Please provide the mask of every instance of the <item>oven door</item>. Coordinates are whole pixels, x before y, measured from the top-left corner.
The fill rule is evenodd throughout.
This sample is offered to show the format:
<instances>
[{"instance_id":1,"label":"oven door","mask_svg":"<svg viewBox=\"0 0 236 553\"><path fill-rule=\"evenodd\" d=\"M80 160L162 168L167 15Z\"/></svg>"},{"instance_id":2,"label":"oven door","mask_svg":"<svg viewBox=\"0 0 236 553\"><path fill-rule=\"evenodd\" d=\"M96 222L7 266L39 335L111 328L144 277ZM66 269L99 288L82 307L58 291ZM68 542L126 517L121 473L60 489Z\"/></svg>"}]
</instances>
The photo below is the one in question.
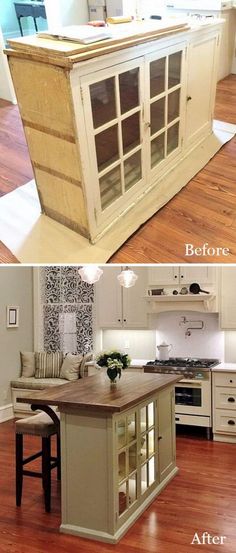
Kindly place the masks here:
<instances>
[{"instance_id":1,"label":"oven door","mask_svg":"<svg viewBox=\"0 0 236 553\"><path fill-rule=\"evenodd\" d=\"M182 380L177 384L175 386L175 410L176 414L200 415L205 416L211 416L211 388L210 379L196 381L192 380Z\"/></svg>"}]
</instances>

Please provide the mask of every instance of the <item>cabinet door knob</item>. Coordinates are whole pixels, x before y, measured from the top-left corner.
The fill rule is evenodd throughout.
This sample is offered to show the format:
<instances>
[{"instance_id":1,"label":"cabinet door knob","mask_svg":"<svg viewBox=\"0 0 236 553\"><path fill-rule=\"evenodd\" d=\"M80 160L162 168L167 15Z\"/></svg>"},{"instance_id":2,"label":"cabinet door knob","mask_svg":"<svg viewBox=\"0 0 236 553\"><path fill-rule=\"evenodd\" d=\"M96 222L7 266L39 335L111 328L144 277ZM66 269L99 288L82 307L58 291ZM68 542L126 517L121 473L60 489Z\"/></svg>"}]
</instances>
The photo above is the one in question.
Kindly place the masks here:
<instances>
[{"instance_id":1,"label":"cabinet door knob","mask_svg":"<svg viewBox=\"0 0 236 553\"><path fill-rule=\"evenodd\" d=\"M158 439L158 441L162 440L162 436L159 436Z\"/></svg>"},{"instance_id":2,"label":"cabinet door knob","mask_svg":"<svg viewBox=\"0 0 236 553\"><path fill-rule=\"evenodd\" d=\"M177 275L176 274L174 278L177 279Z\"/></svg>"},{"instance_id":3,"label":"cabinet door knob","mask_svg":"<svg viewBox=\"0 0 236 553\"><path fill-rule=\"evenodd\" d=\"M181 419L179 417L175 417L175 421L179 421Z\"/></svg>"},{"instance_id":4,"label":"cabinet door knob","mask_svg":"<svg viewBox=\"0 0 236 553\"><path fill-rule=\"evenodd\" d=\"M187 102L191 101L192 99L192 97L191 96L187 96Z\"/></svg>"},{"instance_id":5,"label":"cabinet door knob","mask_svg":"<svg viewBox=\"0 0 236 553\"><path fill-rule=\"evenodd\" d=\"M233 397L228 397L228 402L232 402L231 403L235 402L235 398Z\"/></svg>"},{"instance_id":6,"label":"cabinet door knob","mask_svg":"<svg viewBox=\"0 0 236 553\"><path fill-rule=\"evenodd\" d=\"M118 319L118 322L121 322L121 319Z\"/></svg>"},{"instance_id":7,"label":"cabinet door knob","mask_svg":"<svg viewBox=\"0 0 236 553\"><path fill-rule=\"evenodd\" d=\"M233 380L231 378L229 382L232 383L233 383Z\"/></svg>"},{"instance_id":8,"label":"cabinet door knob","mask_svg":"<svg viewBox=\"0 0 236 553\"><path fill-rule=\"evenodd\" d=\"M127 322L127 320L125 319L122 321Z\"/></svg>"},{"instance_id":9,"label":"cabinet door knob","mask_svg":"<svg viewBox=\"0 0 236 553\"><path fill-rule=\"evenodd\" d=\"M228 419L228 424L232 426L233 425L235 425L235 421L230 419L229 421Z\"/></svg>"}]
</instances>

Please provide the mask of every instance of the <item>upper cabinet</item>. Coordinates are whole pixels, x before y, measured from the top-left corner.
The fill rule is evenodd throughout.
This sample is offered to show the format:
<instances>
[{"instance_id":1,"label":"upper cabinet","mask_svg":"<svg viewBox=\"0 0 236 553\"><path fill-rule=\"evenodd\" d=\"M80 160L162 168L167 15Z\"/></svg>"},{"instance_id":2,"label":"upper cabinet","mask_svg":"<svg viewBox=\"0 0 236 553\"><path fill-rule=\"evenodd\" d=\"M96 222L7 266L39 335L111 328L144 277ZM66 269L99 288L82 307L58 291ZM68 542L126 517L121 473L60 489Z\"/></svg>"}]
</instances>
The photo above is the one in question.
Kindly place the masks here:
<instances>
[{"instance_id":1,"label":"upper cabinet","mask_svg":"<svg viewBox=\"0 0 236 553\"><path fill-rule=\"evenodd\" d=\"M220 290L220 324L222 329L236 329L236 293L235 289L236 277L236 267L221 267Z\"/></svg>"},{"instance_id":2,"label":"upper cabinet","mask_svg":"<svg viewBox=\"0 0 236 553\"><path fill-rule=\"evenodd\" d=\"M176 266L163 266L161 267L157 266L155 267L150 267L149 270L148 283L150 286L161 285L165 286L172 285L182 285L190 284L196 282L200 285L210 284L214 284L215 278L215 270L213 267L205 266L193 266L195 267L187 266L180 267Z\"/></svg>"},{"instance_id":3,"label":"upper cabinet","mask_svg":"<svg viewBox=\"0 0 236 553\"><path fill-rule=\"evenodd\" d=\"M125 328L147 328L148 323L147 318L147 305L144 297L146 293L147 285L147 269L144 267L135 267L134 270L138 277L137 281L133 287L126 289L119 284L117 277L121 271L122 267L111 267L104 268L104 272L96 287L97 326L100 328L114 328L118 329Z\"/></svg>"}]
</instances>

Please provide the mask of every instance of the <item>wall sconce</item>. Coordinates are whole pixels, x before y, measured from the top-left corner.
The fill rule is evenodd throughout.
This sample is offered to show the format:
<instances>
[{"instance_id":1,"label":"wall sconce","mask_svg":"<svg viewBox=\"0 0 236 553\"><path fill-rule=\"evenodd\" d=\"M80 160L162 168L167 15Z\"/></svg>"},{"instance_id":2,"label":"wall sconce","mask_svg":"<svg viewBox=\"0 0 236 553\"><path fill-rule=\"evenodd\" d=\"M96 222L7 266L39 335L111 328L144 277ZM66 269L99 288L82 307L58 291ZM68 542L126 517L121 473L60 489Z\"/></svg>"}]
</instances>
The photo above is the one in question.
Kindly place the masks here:
<instances>
[{"instance_id":1,"label":"wall sconce","mask_svg":"<svg viewBox=\"0 0 236 553\"><path fill-rule=\"evenodd\" d=\"M92 265L86 265L84 266L78 271L80 276L82 280L83 281L89 284L93 284L98 281L103 273L103 270L101 269L96 265L90 264Z\"/></svg>"},{"instance_id":2,"label":"wall sconce","mask_svg":"<svg viewBox=\"0 0 236 553\"><path fill-rule=\"evenodd\" d=\"M131 270L127 267L125 269L121 271L121 272L117 277L118 280L121 286L128 288L132 287L136 282L138 278L138 276Z\"/></svg>"}]
</instances>

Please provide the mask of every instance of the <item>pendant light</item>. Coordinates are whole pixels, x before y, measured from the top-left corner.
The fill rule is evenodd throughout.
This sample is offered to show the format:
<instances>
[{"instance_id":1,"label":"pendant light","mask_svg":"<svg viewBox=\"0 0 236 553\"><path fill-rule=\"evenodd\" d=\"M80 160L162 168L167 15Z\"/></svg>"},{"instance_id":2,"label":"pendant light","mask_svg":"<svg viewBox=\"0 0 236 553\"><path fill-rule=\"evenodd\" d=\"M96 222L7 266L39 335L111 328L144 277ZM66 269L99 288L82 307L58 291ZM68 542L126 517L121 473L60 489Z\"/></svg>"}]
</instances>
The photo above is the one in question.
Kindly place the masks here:
<instances>
[{"instance_id":1,"label":"pendant light","mask_svg":"<svg viewBox=\"0 0 236 553\"><path fill-rule=\"evenodd\" d=\"M121 286L128 288L132 287L136 282L138 278L138 276L133 272L135 271L131 270L127 267L125 269L121 271L121 272L117 277L118 280Z\"/></svg>"},{"instance_id":2,"label":"pendant light","mask_svg":"<svg viewBox=\"0 0 236 553\"><path fill-rule=\"evenodd\" d=\"M83 281L89 284L93 284L98 281L103 273L103 270L101 269L96 265L90 264L91 265L86 265L84 266L78 271L82 280Z\"/></svg>"}]
</instances>

